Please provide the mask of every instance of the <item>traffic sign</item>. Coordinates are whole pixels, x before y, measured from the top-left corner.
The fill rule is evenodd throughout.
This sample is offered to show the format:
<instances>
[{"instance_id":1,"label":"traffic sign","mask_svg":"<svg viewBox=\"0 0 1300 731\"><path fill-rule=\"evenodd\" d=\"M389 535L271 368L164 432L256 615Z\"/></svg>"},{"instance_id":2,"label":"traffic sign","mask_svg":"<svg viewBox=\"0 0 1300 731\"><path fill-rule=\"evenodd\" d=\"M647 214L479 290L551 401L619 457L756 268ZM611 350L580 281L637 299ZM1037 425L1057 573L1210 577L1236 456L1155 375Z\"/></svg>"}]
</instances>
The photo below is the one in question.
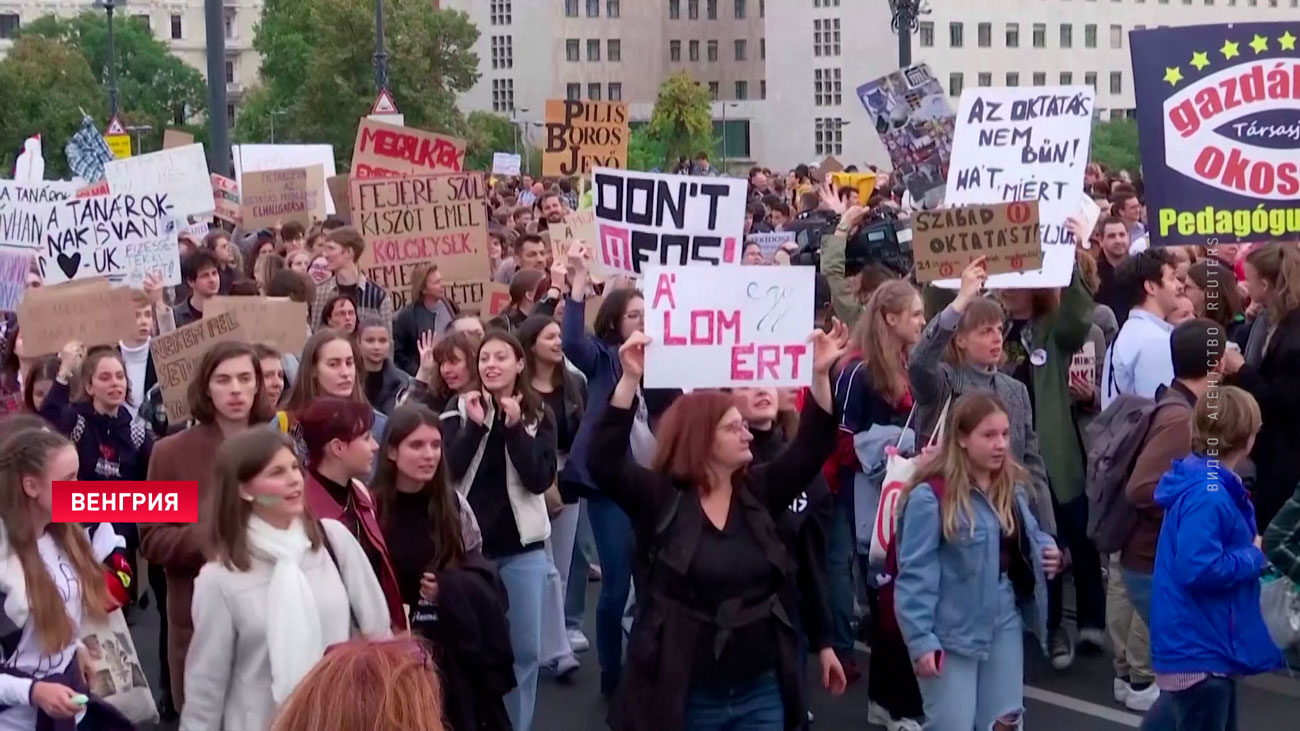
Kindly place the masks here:
<instances>
[{"instance_id":1,"label":"traffic sign","mask_svg":"<svg viewBox=\"0 0 1300 731\"><path fill-rule=\"evenodd\" d=\"M104 134L104 139L110 150L116 159L123 159L131 157L132 153L130 137L118 118L114 116L110 121Z\"/></svg>"},{"instance_id":2,"label":"traffic sign","mask_svg":"<svg viewBox=\"0 0 1300 731\"><path fill-rule=\"evenodd\" d=\"M372 108L369 118L404 127L404 115L401 114L387 89L381 89Z\"/></svg>"}]
</instances>

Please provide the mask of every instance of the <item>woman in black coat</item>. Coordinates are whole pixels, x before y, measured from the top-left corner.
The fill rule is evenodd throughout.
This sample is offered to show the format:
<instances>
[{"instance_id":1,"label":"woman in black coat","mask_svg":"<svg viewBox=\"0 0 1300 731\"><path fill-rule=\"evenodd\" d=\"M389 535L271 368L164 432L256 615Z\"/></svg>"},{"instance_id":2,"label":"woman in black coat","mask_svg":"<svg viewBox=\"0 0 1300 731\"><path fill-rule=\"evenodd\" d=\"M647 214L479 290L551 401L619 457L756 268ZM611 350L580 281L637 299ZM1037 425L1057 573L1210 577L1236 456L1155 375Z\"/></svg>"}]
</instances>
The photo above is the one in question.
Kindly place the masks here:
<instances>
[{"instance_id":1,"label":"woman in black coat","mask_svg":"<svg viewBox=\"0 0 1300 731\"><path fill-rule=\"evenodd\" d=\"M634 399L644 368L645 334L634 332L620 348L622 374L594 436L588 467L598 487L619 505L631 519L638 549L638 604L624 672L610 720L615 731L686 731L715 725L718 714L729 713L732 722L772 731L799 728L805 722L800 679L803 667L791 618L795 614L794 563L778 532L777 521L818 472L834 446L836 429L828 371L844 352L847 334L838 321L829 335L818 330L813 337L813 382L799 431L790 447L764 466L749 471L752 438L730 395L702 391L681 397L664 414L657 433L658 445L651 469L640 467L626 453L635 410ZM828 684L833 692L843 690L842 681Z\"/></svg>"}]
</instances>

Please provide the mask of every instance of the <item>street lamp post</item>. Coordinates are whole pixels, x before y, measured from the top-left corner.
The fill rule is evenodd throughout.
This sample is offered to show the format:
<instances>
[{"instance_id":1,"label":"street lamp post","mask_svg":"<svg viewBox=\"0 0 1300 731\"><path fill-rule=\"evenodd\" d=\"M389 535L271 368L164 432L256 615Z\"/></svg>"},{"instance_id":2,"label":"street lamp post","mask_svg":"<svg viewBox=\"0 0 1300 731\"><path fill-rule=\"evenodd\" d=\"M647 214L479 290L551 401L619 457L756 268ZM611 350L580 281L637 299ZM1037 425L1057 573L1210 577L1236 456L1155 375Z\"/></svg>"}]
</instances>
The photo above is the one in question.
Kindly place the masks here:
<instances>
[{"instance_id":1,"label":"street lamp post","mask_svg":"<svg viewBox=\"0 0 1300 731\"><path fill-rule=\"evenodd\" d=\"M106 11L107 26L106 51L109 76L109 105L110 119L117 116L119 110L116 62L114 47L114 10L125 4L125 0L98 0L98 4Z\"/></svg>"},{"instance_id":2,"label":"street lamp post","mask_svg":"<svg viewBox=\"0 0 1300 731\"><path fill-rule=\"evenodd\" d=\"M899 44L899 63L901 69L912 65L911 35L919 29L919 17L930 13L925 0L890 0L892 16L891 28L898 34Z\"/></svg>"},{"instance_id":3,"label":"street lamp post","mask_svg":"<svg viewBox=\"0 0 1300 731\"><path fill-rule=\"evenodd\" d=\"M223 0L205 0L205 31L207 50L207 76L209 91L208 123L211 144L208 150L213 171L221 175L230 175L232 171L230 155L231 149L229 142L229 121L227 111L227 82L225 70L225 32Z\"/></svg>"},{"instance_id":4,"label":"street lamp post","mask_svg":"<svg viewBox=\"0 0 1300 731\"><path fill-rule=\"evenodd\" d=\"M150 131L154 128L150 125L131 125L124 128L128 133L135 135L135 154L143 154L141 139L141 133Z\"/></svg>"},{"instance_id":5,"label":"street lamp post","mask_svg":"<svg viewBox=\"0 0 1300 731\"><path fill-rule=\"evenodd\" d=\"M385 48L385 21L384 0L375 0L375 51L373 57L375 84L377 92L388 89L388 55Z\"/></svg>"},{"instance_id":6,"label":"street lamp post","mask_svg":"<svg viewBox=\"0 0 1300 731\"><path fill-rule=\"evenodd\" d=\"M728 160L729 156L728 152L727 125L727 107L738 108L739 104L723 102L722 107L722 174L728 174Z\"/></svg>"}]
</instances>

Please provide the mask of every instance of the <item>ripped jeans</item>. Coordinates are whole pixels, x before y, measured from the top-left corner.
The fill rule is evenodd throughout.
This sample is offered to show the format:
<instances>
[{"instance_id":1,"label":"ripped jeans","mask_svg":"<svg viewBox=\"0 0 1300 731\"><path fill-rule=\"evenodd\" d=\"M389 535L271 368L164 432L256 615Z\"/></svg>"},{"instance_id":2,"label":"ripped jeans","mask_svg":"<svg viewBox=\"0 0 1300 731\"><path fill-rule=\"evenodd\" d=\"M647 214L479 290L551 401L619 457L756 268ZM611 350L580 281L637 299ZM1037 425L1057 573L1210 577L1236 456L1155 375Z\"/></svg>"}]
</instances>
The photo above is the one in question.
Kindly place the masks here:
<instances>
[{"instance_id":1,"label":"ripped jeans","mask_svg":"<svg viewBox=\"0 0 1300 731\"><path fill-rule=\"evenodd\" d=\"M996 629L985 660L948 653L944 654L939 677L918 679L925 714L924 731L998 731L1021 728L1023 712L1023 638L1024 626L1010 581L1004 575L1000 582L1000 606Z\"/></svg>"}]
</instances>

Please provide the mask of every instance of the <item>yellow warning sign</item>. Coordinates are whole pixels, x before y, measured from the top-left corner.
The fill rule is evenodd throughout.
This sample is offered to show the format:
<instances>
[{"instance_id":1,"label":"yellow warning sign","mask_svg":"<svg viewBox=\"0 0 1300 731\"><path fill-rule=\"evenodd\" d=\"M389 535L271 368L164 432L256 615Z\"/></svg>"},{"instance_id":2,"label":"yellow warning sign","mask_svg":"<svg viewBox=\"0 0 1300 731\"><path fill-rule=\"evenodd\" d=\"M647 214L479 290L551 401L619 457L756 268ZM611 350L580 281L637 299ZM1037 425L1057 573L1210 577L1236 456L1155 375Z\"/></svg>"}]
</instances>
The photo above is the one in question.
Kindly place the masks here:
<instances>
[{"instance_id":1,"label":"yellow warning sign","mask_svg":"<svg viewBox=\"0 0 1300 731\"><path fill-rule=\"evenodd\" d=\"M116 159L121 159L129 158L132 154L131 141L130 135L125 134L117 134L113 135L105 135L104 139Z\"/></svg>"}]
</instances>

